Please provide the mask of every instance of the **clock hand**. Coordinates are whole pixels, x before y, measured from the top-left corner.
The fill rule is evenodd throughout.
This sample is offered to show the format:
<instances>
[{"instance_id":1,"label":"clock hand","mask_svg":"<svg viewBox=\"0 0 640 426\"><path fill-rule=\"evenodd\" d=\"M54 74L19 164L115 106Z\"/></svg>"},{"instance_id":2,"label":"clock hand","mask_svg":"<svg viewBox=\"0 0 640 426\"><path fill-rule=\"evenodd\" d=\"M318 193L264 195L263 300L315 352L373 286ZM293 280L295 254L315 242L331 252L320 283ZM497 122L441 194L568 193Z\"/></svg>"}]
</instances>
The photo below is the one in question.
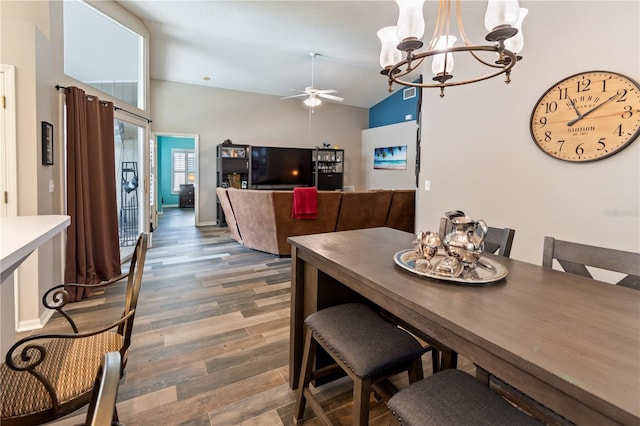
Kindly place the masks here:
<instances>
[{"instance_id":1,"label":"clock hand","mask_svg":"<svg viewBox=\"0 0 640 426\"><path fill-rule=\"evenodd\" d=\"M571 126L581 119L585 117L602 106L616 98L619 94L615 94L609 98L608 99L592 108L577 118L572 120L567 123L568 126Z\"/></svg>"},{"instance_id":2,"label":"clock hand","mask_svg":"<svg viewBox=\"0 0 640 426\"><path fill-rule=\"evenodd\" d=\"M579 111L576 106L574 101L568 96L567 96L571 104L571 105L576 113L578 117L578 118L582 118L583 116Z\"/></svg>"}]
</instances>

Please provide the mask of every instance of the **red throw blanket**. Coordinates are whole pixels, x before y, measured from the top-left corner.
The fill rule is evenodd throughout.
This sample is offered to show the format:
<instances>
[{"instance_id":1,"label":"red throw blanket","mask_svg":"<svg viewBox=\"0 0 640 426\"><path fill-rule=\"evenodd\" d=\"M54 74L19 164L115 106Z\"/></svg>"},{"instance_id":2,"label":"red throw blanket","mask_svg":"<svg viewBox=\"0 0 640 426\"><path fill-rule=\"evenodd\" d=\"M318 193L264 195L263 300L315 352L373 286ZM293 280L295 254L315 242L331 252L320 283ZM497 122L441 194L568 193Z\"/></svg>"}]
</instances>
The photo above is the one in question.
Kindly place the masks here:
<instances>
[{"instance_id":1,"label":"red throw blanket","mask_svg":"<svg viewBox=\"0 0 640 426\"><path fill-rule=\"evenodd\" d=\"M313 186L308 188L293 188L292 217L298 219L316 219L317 215L317 189Z\"/></svg>"}]
</instances>

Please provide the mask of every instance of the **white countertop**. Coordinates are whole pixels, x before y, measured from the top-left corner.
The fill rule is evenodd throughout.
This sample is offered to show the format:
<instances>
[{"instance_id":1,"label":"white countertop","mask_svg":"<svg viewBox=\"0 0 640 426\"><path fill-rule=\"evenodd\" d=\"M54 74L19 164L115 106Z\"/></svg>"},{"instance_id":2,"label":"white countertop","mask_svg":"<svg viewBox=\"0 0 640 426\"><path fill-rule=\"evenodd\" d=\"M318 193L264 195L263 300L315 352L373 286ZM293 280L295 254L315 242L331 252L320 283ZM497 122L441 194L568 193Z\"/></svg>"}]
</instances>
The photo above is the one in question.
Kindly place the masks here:
<instances>
[{"instance_id":1,"label":"white countertop","mask_svg":"<svg viewBox=\"0 0 640 426\"><path fill-rule=\"evenodd\" d=\"M26 216L0 217L0 256L1 282L5 281L24 260L30 254L37 248L66 228L70 223L70 217L66 215L38 215L36 216Z\"/></svg>"}]
</instances>

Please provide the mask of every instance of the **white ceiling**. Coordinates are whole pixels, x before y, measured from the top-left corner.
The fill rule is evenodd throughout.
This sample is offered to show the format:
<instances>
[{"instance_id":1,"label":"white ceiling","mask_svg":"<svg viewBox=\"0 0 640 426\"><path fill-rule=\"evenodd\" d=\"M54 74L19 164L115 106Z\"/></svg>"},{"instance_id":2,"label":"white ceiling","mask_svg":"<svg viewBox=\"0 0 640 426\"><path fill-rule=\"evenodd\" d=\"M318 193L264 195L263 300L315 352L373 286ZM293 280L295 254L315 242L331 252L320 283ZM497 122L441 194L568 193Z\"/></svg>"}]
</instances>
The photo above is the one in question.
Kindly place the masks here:
<instances>
[{"instance_id":1,"label":"white ceiling","mask_svg":"<svg viewBox=\"0 0 640 426\"><path fill-rule=\"evenodd\" d=\"M311 52L319 52L315 65L315 87L319 89L335 89L346 105L369 108L389 96L386 78L379 74L379 57L380 45L376 33L382 26L395 25L398 13L396 3L390 0L376 1L238 1L206 1L184 0L180 1L118 0L118 3L144 21L150 32L150 77L154 79L273 95L283 97L295 94L291 89L303 90L311 84ZM462 6L474 11L486 8L486 1L471 1ZM434 16L438 1L428 0L425 9L428 16ZM430 35L428 18L426 35ZM301 102L299 98L285 102ZM204 76L210 77L211 81L203 81Z\"/></svg>"}]
</instances>

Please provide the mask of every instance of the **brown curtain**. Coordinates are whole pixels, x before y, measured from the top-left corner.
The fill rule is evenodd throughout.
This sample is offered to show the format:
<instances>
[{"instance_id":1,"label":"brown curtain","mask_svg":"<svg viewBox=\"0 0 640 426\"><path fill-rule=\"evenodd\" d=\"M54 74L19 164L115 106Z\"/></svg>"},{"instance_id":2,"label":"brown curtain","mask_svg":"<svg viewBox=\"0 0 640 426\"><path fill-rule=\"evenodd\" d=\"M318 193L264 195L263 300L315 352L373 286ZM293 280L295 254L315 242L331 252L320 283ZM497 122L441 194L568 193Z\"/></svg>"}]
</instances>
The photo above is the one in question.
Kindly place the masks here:
<instances>
[{"instance_id":1,"label":"brown curtain","mask_svg":"<svg viewBox=\"0 0 640 426\"><path fill-rule=\"evenodd\" d=\"M92 284L107 280L121 273L117 211L114 142L114 108L111 102L103 102L92 96L87 96L82 89L71 87L66 89L67 129L67 209L71 219L71 224L67 229L67 246L65 276L65 283L75 283ZM85 290L68 287L71 296L76 302L91 295Z\"/></svg>"}]
</instances>

